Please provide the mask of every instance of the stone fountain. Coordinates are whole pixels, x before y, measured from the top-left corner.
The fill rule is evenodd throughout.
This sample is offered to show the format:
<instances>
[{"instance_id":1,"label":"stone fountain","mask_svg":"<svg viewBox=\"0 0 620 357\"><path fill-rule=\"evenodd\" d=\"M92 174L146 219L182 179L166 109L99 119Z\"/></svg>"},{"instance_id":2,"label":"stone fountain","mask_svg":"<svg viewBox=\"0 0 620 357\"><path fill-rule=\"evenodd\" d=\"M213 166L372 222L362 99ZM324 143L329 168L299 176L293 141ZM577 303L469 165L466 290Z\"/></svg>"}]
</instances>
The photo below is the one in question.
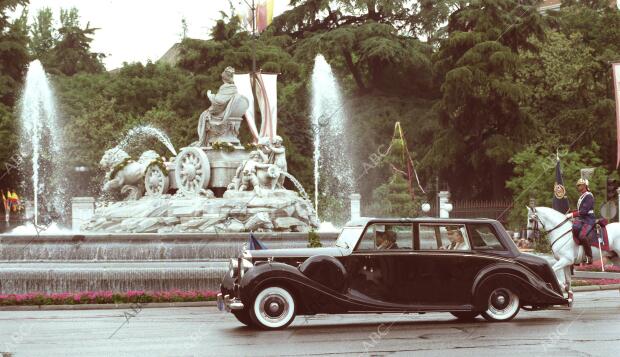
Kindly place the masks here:
<instances>
[{"instance_id":1,"label":"stone fountain","mask_svg":"<svg viewBox=\"0 0 620 357\"><path fill-rule=\"evenodd\" d=\"M319 227L313 206L300 184L286 169L286 149L277 135L256 135L255 144L242 145L237 136L250 100L237 92L229 79L233 69L227 69L222 76L224 83L218 92L209 96L213 105L199 117L197 141L177 151L164 133L150 126L136 127L115 147L106 151L99 164L107 171L104 189L122 199L110 202L88 198L73 198L73 206L85 206L82 212L72 209L73 222L83 222L81 232L67 231L60 233L40 229L15 232L11 235L0 235L0 293L63 292L98 290L126 291L131 290L216 289L228 268L227 258L237 256L250 231L270 248L300 248L308 245L308 231ZM134 159L125 150L140 136L157 137L168 149L173 156L165 157L149 149ZM330 245L338 233L318 233L323 244ZM37 126L37 119L47 123L47 116L33 115L29 123ZM46 77L39 63L28 71L37 71L40 77ZM283 187L287 179L297 191ZM258 132L249 120L245 114L251 132ZM47 192L33 191L40 197ZM54 188L54 180L45 187ZM25 109L35 110L26 104Z\"/></svg>"},{"instance_id":2,"label":"stone fountain","mask_svg":"<svg viewBox=\"0 0 620 357\"><path fill-rule=\"evenodd\" d=\"M249 103L249 99L238 93L233 81L234 69L228 67L222 74L223 84L215 95L208 92L212 105L200 115L198 126L198 141L180 150L179 154L167 160L152 150L144 152L137 160L133 160L122 148L117 147L107 150L99 163L107 172L104 191L120 192L126 198L122 201L106 203L97 208L92 218L80 228L84 232L132 233L201 233L240 232L307 232L320 226L311 203L300 184L287 172L286 151L279 136L257 138L254 144L242 146L238 138L239 130ZM299 191L288 190L284 186L284 181L288 178Z\"/></svg>"}]
</instances>

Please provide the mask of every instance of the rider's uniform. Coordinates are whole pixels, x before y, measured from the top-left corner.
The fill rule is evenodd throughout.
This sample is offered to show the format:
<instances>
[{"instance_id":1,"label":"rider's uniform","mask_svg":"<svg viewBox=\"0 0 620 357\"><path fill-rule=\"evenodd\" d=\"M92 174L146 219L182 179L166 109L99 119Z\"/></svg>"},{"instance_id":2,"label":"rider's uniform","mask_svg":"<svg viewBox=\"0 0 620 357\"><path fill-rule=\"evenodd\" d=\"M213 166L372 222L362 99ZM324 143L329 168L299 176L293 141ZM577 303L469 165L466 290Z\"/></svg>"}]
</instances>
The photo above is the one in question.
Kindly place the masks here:
<instances>
[{"instance_id":1,"label":"rider's uniform","mask_svg":"<svg viewBox=\"0 0 620 357\"><path fill-rule=\"evenodd\" d=\"M575 219L572 226L573 234L580 242L584 246L585 254L590 257L592 256L590 244L587 240L587 234L593 231L596 220L594 212L594 196L590 191L586 191L579 198L577 206L577 210L572 212L572 215Z\"/></svg>"}]
</instances>

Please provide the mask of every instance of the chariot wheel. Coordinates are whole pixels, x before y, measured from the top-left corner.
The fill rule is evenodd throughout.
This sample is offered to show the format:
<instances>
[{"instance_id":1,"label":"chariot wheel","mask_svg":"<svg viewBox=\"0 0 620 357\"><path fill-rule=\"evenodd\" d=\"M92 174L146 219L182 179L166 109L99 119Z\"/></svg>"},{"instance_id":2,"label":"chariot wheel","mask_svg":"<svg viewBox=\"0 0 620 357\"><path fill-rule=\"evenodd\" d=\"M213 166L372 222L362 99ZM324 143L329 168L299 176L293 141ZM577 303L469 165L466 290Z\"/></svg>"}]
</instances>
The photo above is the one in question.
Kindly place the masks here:
<instances>
[{"instance_id":1,"label":"chariot wheel","mask_svg":"<svg viewBox=\"0 0 620 357\"><path fill-rule=\"evenodd\" d=\"M184 191L198 193L207 188L210 178L210 166L208 158L206 154L202 149L195 147L185 147L177 157L175 167L175 176L178 187Z\"/></svg>"},{"instance_id":2,"label":"chariot wheel","mask_svg":"<svg viewBox=\"0 0 620 357\"><path fill-rule=\"evenodd\" d=\"M145 185L145 189L148 195L155 196L161 195L167 193L170 185L169 178L158 165L153 164L148 167L145 173L144 183Z\"/></svg>"}]
</instances>

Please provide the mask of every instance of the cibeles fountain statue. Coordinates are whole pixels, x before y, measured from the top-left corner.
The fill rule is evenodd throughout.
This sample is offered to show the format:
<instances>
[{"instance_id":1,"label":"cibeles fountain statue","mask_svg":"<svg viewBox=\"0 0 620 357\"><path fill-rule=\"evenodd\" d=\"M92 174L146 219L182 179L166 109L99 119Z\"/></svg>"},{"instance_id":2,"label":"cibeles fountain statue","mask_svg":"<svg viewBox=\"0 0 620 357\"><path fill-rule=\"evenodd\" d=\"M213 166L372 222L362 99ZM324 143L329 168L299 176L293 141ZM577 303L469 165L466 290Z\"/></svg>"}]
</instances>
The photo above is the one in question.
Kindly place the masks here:
<instances>
[{"instance_id":1,"label":"cibeles fountain statue","mask_svg":"<svg viewBox=\"0 0 620 357\"><path fill-rule=\"evenodd\" d=\"M212 106L201 114L198 123L198 141L182 149L179 153L168 160L151 150L145 152L135 162L120 146L105 151L100 163L107 171L104 191L119 193L125 197L123 201L101 203L90 220L80 228L84 232L130 232L134 233L284 231L305 232L318 227L319 223L310 200L297 180L287 172L286 151L281 138L277 135L255 137L255 143L244 147L238 139L239 129L251 101L238 91L234 81L234 69L228 66L222 74L223 84L216 94L208 94ZM285 189L284 184L287 177L295 187L296 191ZM253 124L248 120L252 132Z\"/></svg>"}]
</instances>

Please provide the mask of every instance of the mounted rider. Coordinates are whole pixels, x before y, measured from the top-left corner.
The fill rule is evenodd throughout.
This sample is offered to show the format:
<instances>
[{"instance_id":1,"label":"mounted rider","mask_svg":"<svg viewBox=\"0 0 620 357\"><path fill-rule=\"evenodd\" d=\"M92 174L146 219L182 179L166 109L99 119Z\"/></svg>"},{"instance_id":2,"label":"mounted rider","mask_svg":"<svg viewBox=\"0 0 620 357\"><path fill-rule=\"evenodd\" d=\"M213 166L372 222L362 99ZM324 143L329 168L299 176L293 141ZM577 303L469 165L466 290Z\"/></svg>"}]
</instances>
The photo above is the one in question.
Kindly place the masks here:
<instances>
[{"instance_id":1,"label":"mounted rider","mask_svg":"<svg viewBox=\"0 0 620 357\"><path fill-rule=\"evenodd\" d=\"M570 219L575 218L572 225L573 237L583 246L586 257L586 264L593 264L592 251L587 236L593 231L596 221L594 210L594 197L588 188L589 183L587 179L580 178L576 183L580 196L577 205L577 210L567 213L565 218Z\"/></svg>"}]
</instances>

